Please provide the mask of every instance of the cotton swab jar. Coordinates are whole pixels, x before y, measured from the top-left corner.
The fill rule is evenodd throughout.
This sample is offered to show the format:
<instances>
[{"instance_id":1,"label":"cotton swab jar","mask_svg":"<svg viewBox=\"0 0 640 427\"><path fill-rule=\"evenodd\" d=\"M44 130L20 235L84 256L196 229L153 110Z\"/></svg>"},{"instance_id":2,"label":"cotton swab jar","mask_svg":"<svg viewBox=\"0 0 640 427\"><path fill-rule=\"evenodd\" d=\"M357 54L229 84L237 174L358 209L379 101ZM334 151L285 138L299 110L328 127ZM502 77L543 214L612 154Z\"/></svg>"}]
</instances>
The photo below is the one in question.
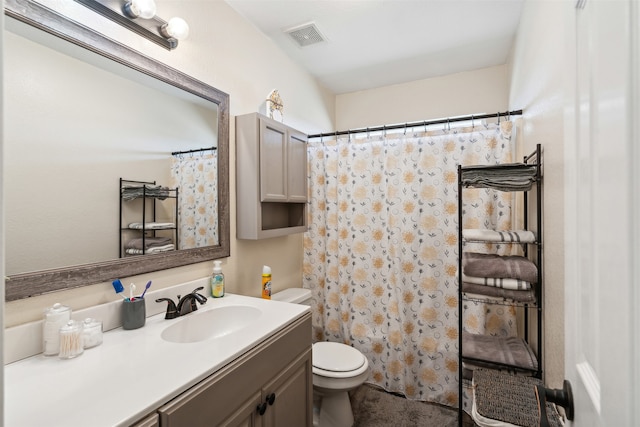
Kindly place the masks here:
<instances>
[{"instance_id":1,"label":"cotton swab jar","mask_svg":"<svg viewBox=\"0 0 640 427\"><path fill-rule=\"evenodd\" d=\"M84 320L83 327L83 341L85 349L91 348L97 346L101 344L103 340L103 326L102 322L96 319L88 318Z\"/></svg>"},{"instance_id":2,"label":"cotton swab jar","mask_svg":"<svg viewBox=\"0 0 640 427\"><path fill-rule=\"evenodd\" d=\"M60 340L59 357L62 359L70 359L79 356L84 352L83 333L83 326L82 322L71 320L67 322L67 324L60 329Z\"/></svg>"},{"instance_id":3,"label":"cotton swab jar","mask_svg":"<svg viewBox=\"0 0 640 427\"><path fill-rule=\"evenodd\" d=\"M67 324L71 317L71 310L70 308L59 303L55 303L52 307L47 308L44 313L43 332L43 354L46 356L53 356L59 354L59 332L60 328Z\"/></svg>"}]
</instances>

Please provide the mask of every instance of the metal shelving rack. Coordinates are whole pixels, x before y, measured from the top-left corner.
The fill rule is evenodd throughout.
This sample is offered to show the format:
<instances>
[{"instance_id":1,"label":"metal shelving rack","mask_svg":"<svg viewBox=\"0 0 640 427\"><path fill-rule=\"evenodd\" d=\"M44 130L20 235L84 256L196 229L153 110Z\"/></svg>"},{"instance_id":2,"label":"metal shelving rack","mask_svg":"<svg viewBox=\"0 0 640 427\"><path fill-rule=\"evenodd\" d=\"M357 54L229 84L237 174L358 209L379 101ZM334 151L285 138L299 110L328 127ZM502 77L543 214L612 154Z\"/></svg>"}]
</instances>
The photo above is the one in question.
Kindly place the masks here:
<instances>
[{"instance_id":1,"label":"metal shelving rack","mask_svg":"<svg viewBox=\"0 0 640 427\"><path fill-rule=\"evenodd\" d=\"M459 364L458 368L459 382L459 415L458 426L463 427L463 395L464 383L469 380L464 378L463 362L467 362L497 369L515 372L523 372L542 380L543 368L543 276L542 187L542 154L541 147L539 143L534 152L524 157L524 162L520 164L497 165L491 166L458 166L458 251L459 255L458 276L459 283L458 298L459 333ZM535 165L535 175L531 189L523 192L523 213L522 217L524 230L529 230L531 223L529 216L530 192L535 194L535 209L536 241L531 243L507 242L471 241L463 240L463 192L466 187L464 183L464 176L466 171L471 171L475 173L500 169L503 171L511 169L515 171L522 168L530 168ZM532 310L537 311L536 322L536 350L537 368L528 370L509 364L475 358L465 355L463 334L464 330L464 309L465 301L479 301L489 304L497 304L524 307L524 336L522 340L523 344L530 347L530 319ZM506 298L484 297L475 287L474 297L467 297L462 277L463 265L463 248L466 243L479 243L520 244L523 249L523 256L531 259L532 252L531 247L535 252L535 257L538 273L538 279L535 285L533 302L530 297L522 300ZM488 183L482 187L506 191L495 187Z\"/></svg>"},{"instance_id":2,"label":"metal shelving rack","mask_svg":"<svg viewBox=\"0 0 640 427\"><path fill-rule=\"evenodd\" d=\"M143 181L127 180L120 177L119 184L119 250L119 257L122 258L126 256L124 249L123 234L126 232L138 231L142 239L142 247L145 248L145 240L148 236L149 231L154 237L158 231L173 230L173 237L175 248L178 249L179 239L178 234L179 196L179 188L170 188L166 189L167 194L165 198L170 199L175 199L175 227L170 228L146 229L144 225L147 221L148 210L147 207L147 200L153 200L150 208L151 214L151 221L156 222L156 201L160 198L154 195L147 194L147 185L157 185L155 181ZM137 198L142 200L141 215L142 229L133 229L123 225L123 203L122 190L127 185L141 186L142 190L142 195Z\"/></svg>"}]
</instances>

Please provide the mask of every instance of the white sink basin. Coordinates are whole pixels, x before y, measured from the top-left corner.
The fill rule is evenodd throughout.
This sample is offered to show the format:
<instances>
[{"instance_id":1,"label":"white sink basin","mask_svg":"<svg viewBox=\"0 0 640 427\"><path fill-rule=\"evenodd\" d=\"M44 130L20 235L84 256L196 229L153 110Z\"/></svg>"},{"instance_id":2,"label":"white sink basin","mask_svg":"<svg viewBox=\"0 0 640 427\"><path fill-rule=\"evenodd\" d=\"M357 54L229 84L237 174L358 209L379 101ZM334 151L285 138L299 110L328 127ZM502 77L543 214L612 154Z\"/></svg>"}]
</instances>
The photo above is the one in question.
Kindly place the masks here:
<instances>
[{"instance_id":1,"label":"white sink basin","mask_svg":"<svg viewBox=\"0 0 640 427\"><path fill-rule=\"evenodd\" d=\"M203 341L211 338L220 337L236 332L248 326L261 315L262 311L258 308L247 306L240 305L236 306L228 306L212 309L207 311L192 313L187 315L162 331L161 336L165 341L177 343L190 343Z\"/></svg>"}]
</instances>

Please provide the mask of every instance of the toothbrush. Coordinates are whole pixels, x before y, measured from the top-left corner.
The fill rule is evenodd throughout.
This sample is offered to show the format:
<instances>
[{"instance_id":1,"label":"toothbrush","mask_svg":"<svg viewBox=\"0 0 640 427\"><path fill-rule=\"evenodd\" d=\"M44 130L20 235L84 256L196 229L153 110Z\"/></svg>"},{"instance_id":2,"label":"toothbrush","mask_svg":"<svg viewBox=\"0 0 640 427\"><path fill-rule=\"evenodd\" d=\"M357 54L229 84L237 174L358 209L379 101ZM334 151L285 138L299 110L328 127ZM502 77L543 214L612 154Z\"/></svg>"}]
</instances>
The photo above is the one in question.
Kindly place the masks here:
<instances>
[{"instance_id":1,"label":"toothbrush","mask_svg":"<svg viewBox=\"0 0 640 427\"><path fill-rule=\"evenodd\" d=\"M132 301L135 299L134 296L134 292L136 288L136 287L132 282L130 285L130 295L129 300Z\"/></svg>"},{"instance_id":2,"label":"toothbrush","mask_svg":"<svg viewBox=\"0 0 640 427\"><path fill-rule=\"evenodd\" d=\"M116 293L117 294L121 296L125 300L127 300L127 298L124 293L124 287L119 279L117 279L113 281L112 284Z\"/></svg>"},{"instance_id":3,"label":"toothbrush","mask_svg":"<svg viewBox=\"0 0 640 427\"><path fill-rule=\"evenodd\" d=\"M146 285L144 290L140 297L138 298L142 299L144 296L146 292L150 287L152 283L152 281L149 281Z\"/></svg>"}]
</instances>

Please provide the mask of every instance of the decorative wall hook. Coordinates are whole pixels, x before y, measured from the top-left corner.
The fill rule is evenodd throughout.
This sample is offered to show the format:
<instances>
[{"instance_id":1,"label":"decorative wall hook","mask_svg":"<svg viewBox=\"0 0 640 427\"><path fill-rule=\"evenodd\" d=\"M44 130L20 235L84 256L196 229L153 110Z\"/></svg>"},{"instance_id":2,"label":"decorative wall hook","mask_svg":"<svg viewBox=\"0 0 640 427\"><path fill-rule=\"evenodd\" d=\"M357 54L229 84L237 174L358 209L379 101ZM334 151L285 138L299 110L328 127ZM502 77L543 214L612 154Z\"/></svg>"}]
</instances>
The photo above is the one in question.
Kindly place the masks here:
<instances>
[{"instance_id":1,"label":"decorative wall hook","mask_svg":"<svg viewBox=\"0 0 640 427\"><path fill-rule=\"evenodd\" d=\"M274 119L274 112L277 111L280 113L280 121L283 122L283 116L284 104L277 89L273 89L268 96L266 100L267 107L267 111L271 119Z\"/></svg>"}]
</instances>

